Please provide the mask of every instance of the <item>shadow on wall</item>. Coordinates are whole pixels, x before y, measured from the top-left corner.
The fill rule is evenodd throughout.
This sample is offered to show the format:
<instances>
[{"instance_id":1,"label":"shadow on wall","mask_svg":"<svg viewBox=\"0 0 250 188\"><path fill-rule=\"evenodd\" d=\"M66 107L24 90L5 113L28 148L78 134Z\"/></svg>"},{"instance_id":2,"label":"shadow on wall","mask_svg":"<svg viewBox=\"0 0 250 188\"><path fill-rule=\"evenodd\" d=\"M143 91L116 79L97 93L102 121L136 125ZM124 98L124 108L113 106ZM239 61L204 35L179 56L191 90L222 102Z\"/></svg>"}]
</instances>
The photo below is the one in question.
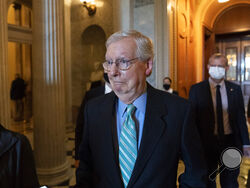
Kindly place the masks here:
<instances>
[{"instance_id":1,"label":"shadow on wall","mask_svg":"<svg viewBox=\"0 0 250 188\"><path fill-rule=\"evenodd\" d=\"M106 35L104 31L100 26L96 25L91 25L84 30L81 36L82 54L82 59L78 62L82 64L78 66L82 68L80 72L81 74L79 82L77 82L81 84L80 88L79 95L75 95L78 96L82 97L78 99L77 100L79 104L77 106L73 107L73 121L75 122L81 102L84 96L86 91L90 89L91 83L96 82L102 80L103 76L103 72L102 63L105 59L105 55L106 49L105 45L106 39Z\"/></svg>"},{"instance_id":2,"label":"shadow on wall","mask_svg":"<svg viewBox=\"0 0 250 188\"><path fill-rule=\"evenodd\" d=\"M88 70L88 75L83 82L85 86L86 84L86 91L89 90L91 83L102 80L103 74L102 62L104 61L105 57L106 48L105 47L106 36L103 29L100 26L96 25L92 25L88 27L87 27L82 34L82 41L84 57L86 57L84 59L86 67L83 67L83 71Z\"/></svg>"}]
</instances>

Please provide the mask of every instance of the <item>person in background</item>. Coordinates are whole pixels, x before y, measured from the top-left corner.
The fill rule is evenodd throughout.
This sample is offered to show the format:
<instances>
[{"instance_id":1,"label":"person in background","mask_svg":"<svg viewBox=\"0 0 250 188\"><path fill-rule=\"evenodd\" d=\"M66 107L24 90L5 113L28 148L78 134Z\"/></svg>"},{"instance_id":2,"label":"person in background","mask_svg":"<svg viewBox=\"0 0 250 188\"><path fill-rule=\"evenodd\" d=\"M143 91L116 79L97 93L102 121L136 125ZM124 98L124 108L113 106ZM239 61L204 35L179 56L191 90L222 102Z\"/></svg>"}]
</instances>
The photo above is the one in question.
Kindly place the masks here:
<instances>
[{"instance_id":1,"label":"person in background","mask_svg":"<svg viewBox=\"0 0 250 188\"><path fill-rule=\"evenodd\" d=\"M0 124L0 188L38 188L39 184L36 172L34 160L32 150L30 144L28 140L24 135L10 131L6 129Z\"/></svg>"},{"instance_id":2,"label":"person in background","mask_svg":"<svg viewBox=\"0 0 250 188\"><path fill-rule=\"evenodd\" d=\"M172 89L171 86L172 81L170 77L165 77L163 80L163 87L165 90L165 91L173 94L178 95L178 92Z\"/></svg>"},{"instance_id":3,"label":"person in background","mask_svg":"<svg viewBox=\"0 0 250 188\"><path fill-rule=\"evenodd\" d=\"M208 170L208 175L211 175L221 164L221 158L224 151L229 148L234 148L242 151L245 156L250 156L249 138L246 123L245 112L242 92L240 86L225 80L225 76L226 72L229 68L227 59L224 55L215 53L211 56L207 67L210 75L209 79L193 85L190 90L189 97L194 106L196 114L196 121L205 153ZM225 168L220 174L220 183L222 188L226 188L230 187L237 188L238 184L237 180L240 170L239 168L233 169L229 169ZM216 183L213 178L208 178L208 188L212 188L216 187Z\"/></svg>"},{"instance_id":4,"label":"person in background","mask_svg":"<svg viewBox=\"0 0 250 188\"><path fill-rule=\"evenodd\" d=\"M76 124L75 135L75 167L78 168L79 166L79 150L80 144L82 140L83 133L84 127L84 110L86 103L90 100L105 94L110 92L112 91L109 80L107 74L108 73L104 73L103 76L105 83L100 86L95 87L86 92L85 97L84 97L82 102L80 108L77 118Z\"/></svg>"},{"instance_id":5,"label":"person in background","mask_svg":"<svg viewBox=\"0 0 250 188\"><path fill-rule=\"evenodd\" d=\"M180 187L205 187L206 169L197 129L194 123L192 107L190 103L186 100L172 95L166 92L153 88L150 84L146 82L146 77L150 76L153 66L153 45L150 39L139 32L133 30L116 32L109 37L106 43L106 60L103 64L104 70L108 75L113 91L107 94L94 99L88 102L85 107L84 120L84 133L83 140L80 146L79 153L80 164L76 171L76 188L88 188L92 187L99 188L107 187L120 188L137 188L176 187L177 173L179 158L182 157L185 165L185 171L179 178Z\"/></svg>"},{"instance_id":6,"label":"person in background","mask_svg":"<svg viewBox=\"0 0 250 188\"><path fill-rule=\"evenodd\" d=\"M24 103L23 99L25 96L26 83L25 82L21 77L20 74L16 74L15 78L16 79L12 81L10 95L11 100L13 100L15 104L15 108L13 116L15 121L22 121L24 117L23 118L24 112Z\"/></svg>"}]
</instances>

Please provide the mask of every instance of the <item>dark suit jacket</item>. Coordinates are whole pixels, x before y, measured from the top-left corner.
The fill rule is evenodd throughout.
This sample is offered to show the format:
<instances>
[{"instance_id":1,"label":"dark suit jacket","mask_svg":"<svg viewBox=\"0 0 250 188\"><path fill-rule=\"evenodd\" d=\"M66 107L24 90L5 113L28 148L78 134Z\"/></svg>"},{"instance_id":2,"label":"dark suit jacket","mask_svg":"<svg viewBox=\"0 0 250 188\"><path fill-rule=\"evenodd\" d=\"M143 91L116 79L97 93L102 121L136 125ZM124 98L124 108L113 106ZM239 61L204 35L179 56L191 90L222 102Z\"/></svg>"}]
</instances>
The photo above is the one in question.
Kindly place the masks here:
<instances>
[{"instance_id":1,"label":"dark suit jacket","mask_svg":"<svg viewBox=\"0 0 250 188\"><path fill-rule=\"evenodd\" d=\"M206 170L202 154L199 136L193 121L193 115L190 104L186 100L174 95L155 89L148 85L146 110L143 133L138 155L132 175L127 188L154 188L167 187L172 188L176 187L176 179L179 157L181 156L186 166L185 172L180 178L180 187L205 187L205 182ZM105 95L92 100L86 105L85 112L85 127L83 141L80 147L80 165L76 173L77 183L76 188L98 187L103 188L122 188L123 185L120 173L118 153L119 148L118 144L116 126L116 108L117 98L114 92Z\"/></svg>"},{"instance_id":2,"label":"dark suit jacket","mask_svg":"<svg viewBox=\"0 0 250 188\"><path fill-rule=\"evenodd\" d=\"M80 144L82 140L83 131L84 127L84 108L87 102L92 99L105 94L105 85L102 85L89 90L89 91L86 92L85 97L84 97L80 107L80 109L78 113L76 124L75 135L75 159L78 160L79 160L79 150Z\"/></svg>"},{"instance_id":3,"label":"dark suit jacket","mask_svg":"<svg viewBox=\"0 0 250 188\"><path fill-rule=\"evenodd\" d=\"M179 95L178 92L178 91L173 90L173 94L178 95Z\"/></svg>"},{"instance_id":4,"label":"dark suit jacket","mask_svg":"<svg viewBox=\"0 0 250 188\"><path fill-rule=\"evenodd\" d=\"M14 80L13 81L11 85L11 89L10 94L11 100L15 100L22 99L24 96L25 98L25 93L26 85L25 81L21 78L17 78Z\"/></svg>"},{"instance_id":5,"label":"dark suit jacket","mask_svg":"<svg viewBox=\"0 0 250 188\"><path fill-rule=\"evenodd\" d=\"M6 129L0 125L0 188L40 188L36 172L35 165L32 150L29 142L27 138L23 135L10 131Z\"/></svg>"},{"instance_id":6,"label":"dark suit jacket","mask_svg":"<svg viewBox=\"0 0 250 188\"><path fill-rule=\"evenodd\" d=\"M196 119L198 127L199 132L204 146L207 154L212 146L213 148L215 143L214 135L215 119L214 115L214 111L211 92L210 89L209 81L207 80L194 85L190 88L189 98L195 107L196 115ZM242 93L240 86L230 82L226 81L225 82L228 100L228 106L229 122L233 132L235 146L241 150L242 150L242 145L249 145L249 141L248 132L246 124L244 105Z\"/></svg>"}]
</instances>

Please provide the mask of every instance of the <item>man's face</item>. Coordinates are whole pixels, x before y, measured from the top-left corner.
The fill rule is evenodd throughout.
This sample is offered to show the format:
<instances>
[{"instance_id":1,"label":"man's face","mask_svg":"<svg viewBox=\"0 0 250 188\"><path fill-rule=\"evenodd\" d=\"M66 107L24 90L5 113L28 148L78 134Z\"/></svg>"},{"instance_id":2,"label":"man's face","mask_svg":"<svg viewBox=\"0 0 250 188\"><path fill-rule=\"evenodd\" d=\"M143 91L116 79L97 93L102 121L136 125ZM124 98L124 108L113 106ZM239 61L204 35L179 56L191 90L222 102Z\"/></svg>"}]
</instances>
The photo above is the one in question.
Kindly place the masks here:
<instances>
[{"instance_id":1,"label":"man's face","mask_svg":"<svg viewBox=\"0 0 250 188\"><path fill-rule=\"evenodd\" d=\"M119 70L114 62L111 67L111 70L107 72L113 90L116 94L123 102L128 102L126 101L132 102L144 92L146 85L146 78L151 72L152 68L152 64L147 62L142 62L141 63L139 59L135 59L133 63L128 70ZM106 60L115 62L118 59L123 59L128 60L136 58L136 44L133 38L126 38L113 43L111 43L107 49L106 56ZM121 99L125 98L125 100Z\"/></svg>"}]
</instances>

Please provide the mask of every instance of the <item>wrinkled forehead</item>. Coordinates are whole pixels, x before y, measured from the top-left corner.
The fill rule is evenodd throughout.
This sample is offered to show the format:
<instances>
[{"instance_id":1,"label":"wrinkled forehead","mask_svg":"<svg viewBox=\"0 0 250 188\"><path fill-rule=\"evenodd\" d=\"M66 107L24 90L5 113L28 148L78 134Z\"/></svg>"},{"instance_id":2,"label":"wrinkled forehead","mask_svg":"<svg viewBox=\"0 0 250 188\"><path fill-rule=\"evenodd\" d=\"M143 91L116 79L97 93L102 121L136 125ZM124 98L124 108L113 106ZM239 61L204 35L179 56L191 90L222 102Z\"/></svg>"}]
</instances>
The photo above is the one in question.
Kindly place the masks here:
<instances>
[{"instance_id":1,"label":"wrinkled forehead","mask_svg":"<svg viewBox=\"0 0 250 188\"><path fill-rule=\"evenodd\" d=\"M226 62L225 58L221 57L217 58L215 58L211 59L210 64L210 65L219 66L226 66Z\"/></svg>"},{"instance_id":2,"label":"wrinkled forehead","mask_svg":"<svg viewBox=\"0 0 250 188\"><path fill-rule=\"evenodd\" d=\"M106 55L106 59L109 58L133 58L135 56L136 50L136 44L134 40L134 39L127 37L120 40L110 43L110 44L107 48Z\"/></svg>"}]
</instances>

